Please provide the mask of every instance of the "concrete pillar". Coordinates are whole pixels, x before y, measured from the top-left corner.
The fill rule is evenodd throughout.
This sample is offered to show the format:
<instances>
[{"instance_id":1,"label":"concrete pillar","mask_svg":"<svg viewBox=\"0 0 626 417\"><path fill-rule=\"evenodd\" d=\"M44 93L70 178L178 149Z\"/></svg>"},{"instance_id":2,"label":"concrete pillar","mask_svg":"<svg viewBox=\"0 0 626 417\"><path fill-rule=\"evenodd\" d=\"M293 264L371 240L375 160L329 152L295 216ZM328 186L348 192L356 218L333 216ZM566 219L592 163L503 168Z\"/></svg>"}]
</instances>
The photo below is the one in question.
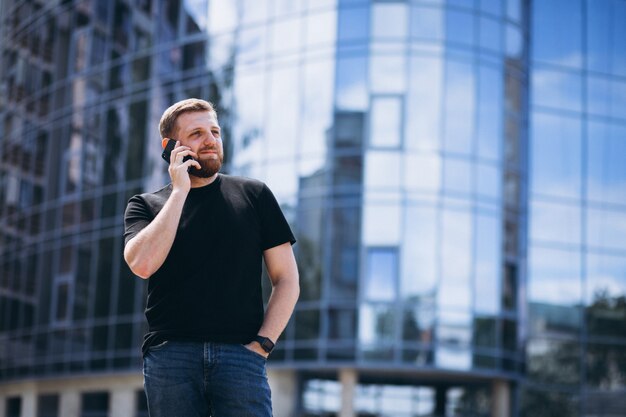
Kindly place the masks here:
<instances>
[{"instance_id":1,"label":"concrete pillar","mask_svg":"<svg viewBox=\"0 0 626 417\"><path fill-rule=\"evenodd\" d=\"M63 391L60 396L60 406L59 415L65 417L80 417L81 409L81 400L80 393L77 391L71 390L73 391Z\"/></svg>"},{"instance_id":2,"label":"concrete pillar","mask_svg":"<svg viewBox=\"0 0 626 417\"><path fill-rule=\"evenodd\" d=\"M340 412L339 417L356 417L354 406L354 399L357 382L357 374L356 370L348 368L339 370L339 381L342 387L341 409Z\"/></svg>"},{"instance_id":3,"label":"concrete pillar","mask_svg":"<svg viewBox=\"0 0 626 417\"><path fill-rule=\"evenodd\" d=\"M508 382L501 380L495 380L492 384L492 417L510 417L510 387Z\"/></svg>"},{"instance_id":4,"label":"concrete pillar","mask_svg":"<svg viewBox=\"0 0 626 417\"><path fill-rule=\"evenodd\" d=\"M109 397L109 416L114 417L134 417L136 405L135 402L135 391L130 387L123 387L121 388L117 388L111 391Z\"/></svg>"},{"instance_id":5,"label":"concrete pillar","mask_svg":"<svg viewBox=\"0 0 626 417\"><path fill-rule=\"evenodd\" d=\"M276 417L291 417L295 415L298 402L298 398L300 394L298 385L297 374L295 370L268 370L268 378L272 394L272 401L273 415Z\"/></svg>"},{"instance_id":6,"label":"concrete pillar","mask_svg":"<svg viewBox=\"0 0 626 417\"><path fill-rule=\"evenodd\" d=\"M22 402L21 417L36 417L37 409L37 393L33 390L29 390L22 393Z\"/></svg>"}]
</instances>

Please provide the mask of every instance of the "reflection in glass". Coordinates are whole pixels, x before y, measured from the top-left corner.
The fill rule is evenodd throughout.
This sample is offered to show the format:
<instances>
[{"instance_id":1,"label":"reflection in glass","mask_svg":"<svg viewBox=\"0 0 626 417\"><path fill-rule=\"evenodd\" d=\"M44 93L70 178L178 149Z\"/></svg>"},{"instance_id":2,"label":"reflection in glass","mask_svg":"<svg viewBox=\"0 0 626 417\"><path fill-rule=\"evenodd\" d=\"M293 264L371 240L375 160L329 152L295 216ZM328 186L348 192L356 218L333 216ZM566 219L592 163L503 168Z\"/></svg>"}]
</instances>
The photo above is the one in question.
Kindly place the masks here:
<instances>
[{"instance_id":1,"label":"reflection in glass","mask_svg":"<svg viewBox=\"0 0 626 417\"><path fill-rule=\"evenodd\" d=\"M470 194L472 189L472 182L473 178L472 171L472 165L469 160L459 159L447 158L444 159L443 180L444 190L455 193L459 193Z\"/></svg>"},{"instance_id":2,"label":"reflection in glass","mask_svg":"<svg viewBox=\"0 0 626 417\"><path fill-rule=\"evenodd\" d=\"M443 62L440 58L410 57L410 68L409 85L407 98L405 144L406 149L417 149L434 150L439 149L441 112Z\"/></svg>"},{"instance_id":3,"label":"reflection in glass","mask_svg":"<svg viewBox=\"0 0 626 417\"><path fill-rule=\"evenodd\" d=\"M586 49L585 53L590 70L622 76L626 75L626 43L622 40L626 39L626 4L621 1L607 1L603 2L586 2L586 22L587 28Z\"/></svg>"},{"instance_id":4,"label":"reflection in glass","mask_svg":"<svg viewBox=\"0 0 626 417\"><path fill-rule=\"evenodd\" d=\"M479 19L479 46L484 49L499 53L502 49L502 39L503 39L501 26L500 22L487 17L481 17Z\"/></svg>"},{"instance_id":5,"label":"reflection in glass","mask_svg":"<svg viewBox=\"0 0 626 417\"><path fill-rule=\"evenodd\" d=\"M300 98L298 94L300 90L299 85L298 67L279 67L274 69L270 76L269 103L269 109L276 111L280 110L280 117L267 117L265 120L267 144L267 156L269 160L284 158L293 158L296 153L296 149L298 133L299 109Z\"/></svg>"},{"instance_id":6,"label":"reflection in glass","mask_svg":"<svg viewBox=\"0 0 626 417\"><path fill-rule=\"evenodd\" d=\"M364 297L370 301L394 301L397 296L398 268L398 252L397 248L371 248L367 250L366 259L366 266L364 287Z\"/></svg>"},{"instance_id":7,"label":"reflection in glass","mask_svg":"<svg viewBox=\"0 0 626 417\"><path fill-rule=\"evenodd\" d=\"M381 358L386 356L387 359L391 359L391 347L395 341L396 315L395 306L386 304L375 304L365 303L361 305L359 312L359 342L366 353L366 357L375 358Z\"/></svg>"},{"instance_id":8,"label":"reflection in glass","mask_svg":"<svg viewBox=\"0 0 626 417\"><path fill-rule=\"evenodd\" d=\"M532 167L530 178L530 188L532 192L553 196L571 197L576 198L580 196L581 189L581 120L544 114L532 113L532 130L530 140Z\"/></svg>"},{"instance_id":9,"label":"reflection in glass","mask_svg":"<svg viewBox=\"0 0 626 417\"><path fill-rule=\"evenodd\" d=\"M533 246L529 252L528 295L530 301L558 305L569 305L573 306L580 305L582 296L581 273L580 269L581 261L579 252L544 248Z\"/></svg>"},{"instance_id":10,"label":"reflection in glass","mask_svg":"<svg viewBox=\"0 0 626 417\"><path fill-rule=\"evenodd\" d=\"M530 222L530 241L547 241L574 244L580 244L581 240L581 212L579 206L550 203L539 200L532 200L530 207L529 224Z\"/></svg>"},{"instance_id":11,"label":"reflection in glass","mask_svg":"<svg viewBox=\"0 0 626 417\"><path fill-rule=\"evenodd\" d=\"M502 196L502 175L499 168L495 166L482 164L475 164L476 176L476 186L475 191L478 195L490 198L496 200L500 200Z\"/></svg>"},{"instance_id":12,"label":"reflection in glass","mask_svg":"<svg viewBox=\"0 0 626 417\"><path fill-rule=\"evenodd\" d=\"M328 11L318 12L308 15L306 21L305 42L306 48L311 48L323 46L332 46L336 40L337 34L337 14L336 10L330 10ZM297 33L287 35L298 38Z\"/></svg>"},{"instance_id":13,"label":"reflection in glass","mask_svg":"<svg viewBox=\"0 0 626 417\"><path fill-rule=\"evenodd\" d=\"M501 69L492 68L483 65L479 67L478 75L479 79L478 84L477 125L477 149L479 157L488 158L494 160L500 160L502 151L501 147L502 137L503 113L504 76Z\"/></svg>"},{"instance_id":14,"label":"reflection in glass","mask_svg":"<svg viewBox=\"0 0 626 417\"><path fill-rule=\"evenodd\" d=\"M527 358L528 374L531 381L539 383L544 382L554 383L566 385L574 385L580 383L580 346L577 340L560 340L538 339L531 339L527 345Z\"/></svg>"},{"instance_id":15,"label":"reflection in glass","mask_svg":"<svg viewBox=\"0 0 626 417\"><path fill-rule=\"evenodd\" d=\"M531 50L534 59L549 62L556 65L567 66L579 68L582 64L582 13L581 0L557 0L553 1L546 1L532 2L532 30L533 34ZM563 14L564 6L569 11Z\"/></svg>"},{"instance_id":16,"label":"reflection in glass","mask_svg":"<svg viewBox=\"0 0 626 417\"><path fill-rule=\"evenodd\" d=\"M531 94L534 106L542 106L565 110L580 112L582 109L582 77L578 74L569 72L550 70L542 67L538 67L532 72L531 83Z\"/></svg>"},{"instance_id":17,"label":"reflection in glass","mask_svg":"<svg viewBox=\"0 0 626 417\"><path fill-rule=\"evenodd\" d=\"M591 387L611 391L623 391L626 387L626 350L623 346L595 343L591 343L587 345L585 367L587 381Z\"/></svg>"},{"instance_id":18,"label":"reflection in glass","mask_svg":"<svg viewBox=\"0 0 626 417\"><path fill-rule=\"evenodd\" d=\"M618 337L624 339L626 338L626 257L622 256L602 255L596 255L588 254L587 259L586 318L588 331L591 335L598 336Z\"/></svg>"},{"instance_id":19,"label":"reflection in glass","mask_svg":"<svg viewBox=\"0 0 626 417\"><path fill-rule=\"evenodd\" d=\"M444 140L446 150L453 152L470 153L472 144L472 134L474 130L475 110L475 80L472 65L451 61L446 62L446 63L445 115L446 113Z\"/></svg>"},{"instance_id":20,"label":"reflection in glass","mask_svg":"<svg viewBox=\"0 0 626 417\"><path fill-rule=\"evenodd\" d=\"M336 108L343 110L359 110L363 111L367 110L368 104L367 81L367 74L368 60L364 57L349 58L345 57L339 57L337 62L336 87Z\"/></svg>"},{"instance_id":21,"label":"reflection in glass","mask_svg":"<svg viewBox=\"0 0 626 417\"><path fill-rule=\"evenodd\" d=\"M588 125L587 158L587 183L589 198L598 201L621 204L626 204L626 164L624 164L624 155L626 155L626 127L613 124L590 121Z\"/></svg>"},{"instance_id":22,"label":"reflection in glass","mask_svg":"<svg viewBox=\"0 0 626 417\"><path fill-rule=\"evenodd\" d=\"M368 189L385 188L386 190L397 189L400 185L401 163L401 157L398 152L378 151L368 151L365 158L365 184Z\"/></svg>"},{"instance_id":23,"label":"reflection in glass","mask_svg":"<svg viewBox=\"0 0 626 417\"><path fill-rule=\"evenodd\" d=\"M473 46L475 42L474 37L475 30L474 27L474 14L463 11L460 11L452 9L448 9L446 13L446 42L466 46Z\"/></svg>"},{"instance_id":24,"label":"reflection in glass","mask_svg":"<svg viewBox=\"0 0 626 417\"><path fill-rule=\"evenodd\" d=\"M400 3L381 3L375 2L372 7L372 37L377 40L389 38L406 38L408 25L407 19L408 15L408 8L406 4Z\"/></svg>"},{"instance_id":25,"label":"reflection in glass","mask_svg":"<svg viewBox=\"0 0 626 417\"><path fill-rule=\"evenodd\" d=\"M381 96L379 97L373 97L371 103L371 114L370 118L371 122L370 131L370 145L374 147L383 147L396 148L400 146L402 141L401 137L402 115L402 103L400 97Z\"/></svg>"},{"instance_id":26,"label":"reflection in glass","mask_svg":"<svg viewBox=\"0 0 626 417\"><path fill-rule=\"evenodd\" d=\"M355 309L351 308L349 309L331 308L328 312L328 318L329 332L328 336L330 340L345 340L354 341L356 334L357 313Z\"/></svg>"},{"instance_id":27,"label":"reflection in glass","mask_svg":"<svg viewBox=\"0 0 626 417\"><path fill-rule=\"evenodd\" d=\"M403 234L404 240L402 256L400 294L408 300L420 295L433 293L437 280L437 264L438 220L439 216L437 210L433 208L410 206L405 207L404 229L413 232Z\"/></svg>"},{"instance_id":28,"label":"reflection in glass","mask_svg":"<svg viewBox=\"0 0 626 417\"><path fill-rule=\"evenodd\" d=\"M500 217L480 215L476 215L475 250L475 259L474 263L475 271L474 308L476 312L492 314L497 314L500 310L500 304L501 282L500 278L501 264L501 249L502 245L501 232L501 221Z\"/></svg>"},{"instance_id":29,"label":"reflection in glass","mask_svg":"<svg viewBox=\"0 0 626 417\"><path fill-rule=\"evenodd\" d=\"M427 40L438 41L443 39L443 33L444 23L443 19L444 13L444 9L440 8L424 7L419 7L413 6L411 9L411 36L420 40L424 39Z\"/></svg>"},{"instance_id":30,"label":"reflection in glass","mask_svg":"<svg viewBox=\"0 0 626 417\"><path fill-rule=\"evenodd\" d=\"M396 246L400 243L401 229L401 208L399 204L387 205L383 205L372 203L366 203L364 208L363 231L363 244L367 246Z\"/></svg>"},{"instance_id":31,"label":"reflection in glass","mask_svg":"<svg viewBox=\"0 0 626 417\"><path fill-rule=\"evenodd\" d=\"M319 328L320 324L320 314L319 310L296 310L294 320L295 318L295 338L298 340L316 340L320 337L320 332Z\"/></svg>"},{"instance_id":32,"label":"reflection in glass","mask_svg":"<svg viewBox=\"0 0 626 417\"><path fill-rule=\"evenodd\" d=\"M298 18L293 18L291 19L282 19L274 21L272 26L270 38L272 39L271 50L271 54L280 55L290 52L296 52L300 46L300 42L301 36L297 36L301 31L301 20Z\"/></svg>"},{"instance_id":33,"label":"reflection in glass","mask_svg":"<svg viewBox=\"0 0 626 417\"><path fill-rule=\"evenodd\" d=\"M339 8L338 37L338 42L348 42L367 39L369 32L370 12L369 8Z\"/></svg>"},{"instance_id":34,"label":"reflection in glass","mask_svg":"<svg viewBox=\"0 0 626 417\"><path fill-rule=\"evenodd\" d=\"M472 214L466 212L447 210L443 210L442 225L441 254L441 270L442 281L449 283L460 284L465 284L469 283L471 272L472 261L471 256L472 252ZM453 297L453 293L447 295Z\"/></svg>"},{"instance_id":35,"label":"reflection in glass","mask_svg":"<svg viewBox=\"0 0 626 417\"><path fill-rule=\"evenodd\" d=\"M414 154L404 152L404 185L407 190L416 191L422 191L426 190L433 191L437 191L441 186L441 159L438 154ZM411 230L420 230L418 229L408 229Z\"/></svg>"},{"instance_id":36,"label":"reflection in glass","mask_svg":"<svg viewBox=\"0 0 626 417\"><path fill-rule=\"evenodd\" d=\"M406 57L403 55L372 54L370 61L370 81L372 93L392 93L403 94L406 89Z\"/></svg>"}]
</instances>

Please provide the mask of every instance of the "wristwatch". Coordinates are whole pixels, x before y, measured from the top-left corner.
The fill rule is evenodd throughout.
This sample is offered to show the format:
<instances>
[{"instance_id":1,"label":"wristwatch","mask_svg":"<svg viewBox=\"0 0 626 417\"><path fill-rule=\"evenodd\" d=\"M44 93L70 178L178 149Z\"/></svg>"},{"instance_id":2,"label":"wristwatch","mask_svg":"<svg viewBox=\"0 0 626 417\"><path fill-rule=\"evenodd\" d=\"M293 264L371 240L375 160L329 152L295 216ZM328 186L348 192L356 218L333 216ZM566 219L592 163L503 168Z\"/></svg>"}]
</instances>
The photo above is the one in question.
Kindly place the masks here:
<instances>
[{"instance_id":1,"label":"wristwatch","mask_svg":"<svg viewBox=\"0 0 626 417\"><path fill-rule=\"evenodd\" d=\"M268 353L268 354L272 352L275 346L275 343L270 339L269 338L258 335L253 339L256 341L260 344L264 351Z\"/></svg>"}]
</instances>

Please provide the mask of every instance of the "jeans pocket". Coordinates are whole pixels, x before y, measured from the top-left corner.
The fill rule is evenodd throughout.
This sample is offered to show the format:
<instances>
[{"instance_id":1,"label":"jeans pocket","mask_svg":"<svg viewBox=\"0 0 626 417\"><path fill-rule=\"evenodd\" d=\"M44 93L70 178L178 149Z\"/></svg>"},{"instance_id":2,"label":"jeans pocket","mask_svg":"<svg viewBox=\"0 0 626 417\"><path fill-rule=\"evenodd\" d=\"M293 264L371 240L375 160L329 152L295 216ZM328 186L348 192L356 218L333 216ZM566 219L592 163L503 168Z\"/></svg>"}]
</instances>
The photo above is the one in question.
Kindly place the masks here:
<instances>
[{"instance_id":1,"label":"jeans pocket","mask_svg":"<svg viewBox=\"0 0 626 417\"><path fill-rule=\"evenodd\" d=\"M148 347L147 352L154 352L162 349L170 342L167 340L164 341L158 344Z\"/></svg>"},{"instance_id":2,"label":"jeans pocket","mask_svg":"<svg viewBox=\"0 0 626 417\"><path fill-rule=\"evenodd\" d=\"M243 344L239 345L246 351L258 358L260 358L264 361L267 361L268 358L248 348Z\"/></svg>"}]
</instances>

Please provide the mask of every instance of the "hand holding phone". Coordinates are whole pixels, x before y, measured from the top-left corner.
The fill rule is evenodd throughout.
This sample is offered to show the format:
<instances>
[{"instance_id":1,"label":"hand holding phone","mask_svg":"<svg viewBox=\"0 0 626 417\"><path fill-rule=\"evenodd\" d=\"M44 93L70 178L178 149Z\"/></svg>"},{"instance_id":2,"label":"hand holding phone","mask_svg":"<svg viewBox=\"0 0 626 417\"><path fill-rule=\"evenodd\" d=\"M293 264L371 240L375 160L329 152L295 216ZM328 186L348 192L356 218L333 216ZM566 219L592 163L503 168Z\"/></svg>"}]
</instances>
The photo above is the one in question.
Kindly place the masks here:
<instances>
[{"instance_id":1,"label":"hand holding phone","mask_svg":"<svg viewBox=\"0 0 626 417\"><path fill-rule=\"evenodd\" d=\"M174 139L168 138L166 138L162 140L162 146L164 150L163 151L161 157L169 164L170 162L170 156L172 151L176 146L176 142L178 142ZM183 158L183 163L191 159L194 159L190 156L188 155Z\"/></svg>"}]
</instances>

